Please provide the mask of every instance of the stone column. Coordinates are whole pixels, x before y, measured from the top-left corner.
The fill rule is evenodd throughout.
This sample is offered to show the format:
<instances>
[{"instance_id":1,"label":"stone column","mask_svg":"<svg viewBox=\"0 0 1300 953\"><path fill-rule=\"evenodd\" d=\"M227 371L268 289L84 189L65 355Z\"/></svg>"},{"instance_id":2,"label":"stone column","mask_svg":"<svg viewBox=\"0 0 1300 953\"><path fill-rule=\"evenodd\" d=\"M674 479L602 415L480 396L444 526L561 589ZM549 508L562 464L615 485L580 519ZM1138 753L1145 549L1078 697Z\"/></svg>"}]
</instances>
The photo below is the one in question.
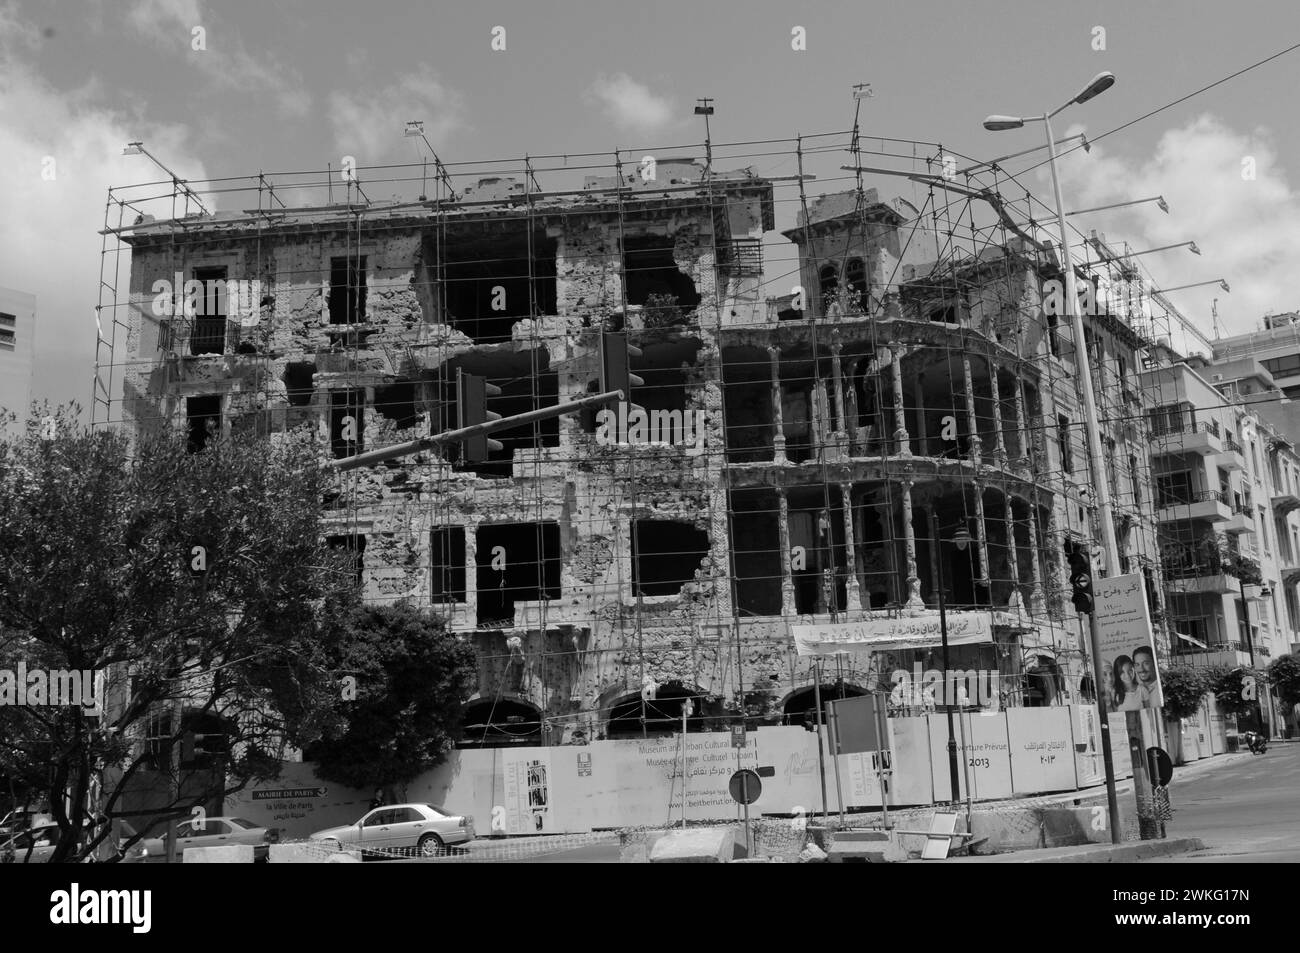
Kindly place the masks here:
<instances>
[{"instance_id":1,"label":"stone column","mask_svg":"<svg viewBox=\"0 0 1300 953\"><path fill-rule=\"evenodd\" d=\"M836 418L836 425L833 436L834 443L838 450L843 451L847 444L848 429L845 416L845 403L842 378L841 355L842 345L838 338L838 330L832 344L832 355L833 395Z\"/></svg>"},{"instance_id":2,"label":"stone column","mask_svg":"<svg viewBox=\"0 0 1300 953\"><path fill-rule=\"evenodd\" d=\"M989 585L991 594L991 584L988 555L986 522L983 501L984 484L977 479L974 483L975 497L975 509L977 521L977 552L979 567L979 576L976 582Z\"/></svg>"},{"instance_id":3,"label":"stone column","mask_svg":"<svg viewBox=\"0 0 1300 953\"><path fill-rule=\"evenodd\" d=\"M1036 501L1037 495L1036 490L1029 501L1028 518L1028 528L1030 539L1031 567L1031 586L1029 607L1031 615L1037 616L1046 614L1046 607L1042 581L1041 560L1042 556L1039 544L1039 532Z\"/></svg>"},{"instance_id":4,"label":"stone column","mask_svg":"<svg viewBox=\"0 0 1300 953\"><path fill-rule=\"evenodd\" d=\"M929 437L926 427L926 423L923 390L925 374L921 373L916 376L913 386L914 400L919 431L917 437L918 451L921 456L927 456L931 454Z\"/></svg>"},{"instance_id":5,"label":"stone column","mask_svg":"<svg viewBox=\"0 0 1300 953\"><path fill-rule=\"evenodd\" d=\"M1004 438L1001 402L996 364L991 360L989 361L991 394L995 432L995 444L993 453L996 465L1000 468L1005 469L1007 462L1007 452Z\"/></svg>"},{"instance_id":6,"label":"stone column","mask_svg":"<svg viewBox=\"0 0 1300 953\"><path fill-rule=\"evenodd\" d=\"M1017 466L1023 468L1029 468L1032 463L1023 381L1017 376L1015 395L1018 436L1020 444L1020 456L1017 462Z\"/></svg>"},{"instance_id":7,"label":"stone column","mask_svg":"<svg viewBox=\"0 0 1300 953\"><path fill-rule=\"evenodd\" d=\"M856 535L854 529L853 511L851 493L852 487L850 483L840 483L846 552L846 568L847 578L846 587L847 601L846 605L847 611L855 611L863 609L856 566Z\"/></svg>"},{"instance_id":8,"label":"stone column","mask_svg":"<svg viewBox=\"0 0 1300 953\"><path fill-rule=\"evenodd\" d=\"M788 518L789 518L787 494L783 487L776 487L779 509L778 518L779 542L781 553L781 573L782 616L795 616L796 610L795 593L791 565L791 548Z\"/></svg>"},{"instance_id":9,"label":"stone column","mask_svg":"<svg viewBox=\"0 0 1300 953\"><path fill-rule=\"evenodd\" d=\"M464 527L465 536L466 608L470 621L477 619L477 525L467 522Z\"/></svg>"},{"instance_id":10,"label":"stone column","mask_svg":"<svg viewBox=\"0 0 1300 953\"><path fill-rule=\"evenodd\" d=\"M786 463L786 441L783 430L783 421L782 398L779 371L779 347L772 345L768 347L771 370L771 388L773 409L774 445L774 463Z\"/></svg>"},{"instance_id":11,"label":"stone column","mask_svg":"<svg viewBox=\"0 0 1300 953\"><path fill-rule=\"evenodd\" d=\"M1007 541L1008 563L1013 582L1012 589L1008 602L1008 609L1018 609L1021 605L1019 570L1015 533L1015 523L1013 509L1013 498L1004 490L1004 505L1005 529ZM1005 450L1002 456L1005 462Z\"/></svg>"},{"instance_id":12,"label":"stone column","mask_svg":"<svg viewBox=\"0 0 1300 953\"><path fill-rule=\"evenodd\" d=\"M895 438L897 442L897 455L910 458L911 454L908 431L906 425L903 397L903 388L901 366L901 356L898 348L891 348L891 357L896 423ZM910 509L910 496L907 505Z\"/></svg>"},{"instance_id":13,"label":"stone column","mask_svg":"<svg viewBox=\"0 0 1300 953\"><path fill-rule=\"evenodd\" d=\"M912 522L913 511L911 493L914 482L909 469L901 481L905 547L907 562L907 583L908 595L905 606L910 609L924 609L925 605L920 594L920 582L917 565L916 544ZM895 363L895 373L898 374L898 365Z\"/></svg>"},{"instance_id":14,"label":"stone column","mask_svg":"<svg viewBox=\"0 0 1300 953\"><path fill-rule=\"evenodd\" d=\"M982 452L982 442L978 431L971 366L969 356L963 353L962 364L963 368L966 409L970 434L970 461L977 465L981 462Z\"/></svg>"},{"instance_id":15,"label":"stone column","mask_svg":"<svg viewBox=\"0 0 1300 953\"><path fill-rule=\"evenodd\" d=\"M859 408L856 389L853 385L854 377L856 370L860 363L861 358L852 358L846 366L846 375L849 385L845 395L845 410L846 414L844 426L847 436L850 456L857 455L865 455L865 448L859 445L857 431L857 422L859 418Z\"/></svg>"}]
</instances>

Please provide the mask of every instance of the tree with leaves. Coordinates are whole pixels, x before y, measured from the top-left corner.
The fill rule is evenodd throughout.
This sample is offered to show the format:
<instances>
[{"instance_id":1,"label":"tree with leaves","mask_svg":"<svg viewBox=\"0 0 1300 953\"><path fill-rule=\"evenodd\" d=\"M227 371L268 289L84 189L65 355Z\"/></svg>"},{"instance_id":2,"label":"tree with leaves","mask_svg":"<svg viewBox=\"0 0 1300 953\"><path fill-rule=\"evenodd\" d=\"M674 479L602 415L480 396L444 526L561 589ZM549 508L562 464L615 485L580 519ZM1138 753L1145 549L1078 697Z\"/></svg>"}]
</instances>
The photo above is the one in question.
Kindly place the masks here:
<instances>
[{"instance_id":1,"label":"tree with leaves","mask_svg":"<svg viewBox=\"0 0 1300 953\"><path fill-rule=\"evenodd\" d=\"M94 716L80 707L0 705L0 773L30 791L45 793L62 834L53 861L81 859L109 837L110 824L87 825L90 819L129 820L136 837L162 822L275 774L285 751L341 729L343 716L336 662L348 633L325 609L326 598L357 583L324 543L320 501L327 480L310 437L214 439L200 452L188 452L185 434L172 431L136 435L80 425L76 408L44 409L19 433L10 414L0 421L0 671L70 670L100 673L101 712ZM175 746L195 723L208 725L209 784L185 786L173 772Z\"/></svg>"},{"instance_id":2,"label":"tree with leaves","mask_svg":"<svg viewBox=\"0 0 1300 953\"><path fill-rule=\"evenodd\" d=\"M322 739L305 752L321 778L361 789L385 788L389 800L399 796L394 791L418 775L442 763L458 738L463 703L475 689L476 659L472 646L446 630L442 623L404 602L386 606L345 605L346 599L339 598L332 610L349 634L338 662L338 670L347 672L355 698L344 703L348 728L339 736Z\"/></svg>"}]
</instances>

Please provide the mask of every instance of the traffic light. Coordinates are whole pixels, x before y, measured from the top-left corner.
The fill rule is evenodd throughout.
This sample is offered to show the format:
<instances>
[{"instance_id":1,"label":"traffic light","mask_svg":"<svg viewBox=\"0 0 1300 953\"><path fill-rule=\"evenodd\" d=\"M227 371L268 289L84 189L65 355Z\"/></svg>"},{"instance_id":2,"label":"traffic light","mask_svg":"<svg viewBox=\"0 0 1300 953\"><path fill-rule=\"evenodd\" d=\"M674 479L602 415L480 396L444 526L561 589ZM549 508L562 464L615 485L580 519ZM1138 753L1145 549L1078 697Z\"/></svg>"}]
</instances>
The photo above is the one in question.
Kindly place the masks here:
<instances>
[{"instance_id":1,"label":"traffic light","mask_svg":"<svg viewBox=\"0 0 1300 953\"><path fill-rule=\"evenodd\" d=\"M501 415L487 410L486 403L487 396L497 396L501 394L500 388L487 383L485 378L467 373L461 368L457 368L457 411L458 419L457 430L493 420L501 419ZM489 451L501 451L504 444L481 434L462 440L462 462L474 463L486 461Z\"/></svg>"},{"instance_id":2,"label":"traffic light","mask_svg":"<svg viewBox=\"0 0 1300 953\"><path fill-rule=\"evenodd\" d=\"M628 343L628 336L626 332L602 332L601 345L601 363L600 392L623 391L625 401L630 402L632 386L643 386L645 381L630 372L630 357L640 357L642 351Z\"/></svg>"},{"instance_id":3,"label":"traffic light","mask_svg":"<svg viewBox=\"0 0 1300 953\"><path fill-rule=\"evenodd\" d=\"M193 763L195 756L195 750L196 734L192 731L187 731L183 733L181 741L181 764Z\"/></svg>"},{"instance_id":4,"label":"traffic light","mask_svg":"<svg viewBox=\"0 0 1300 953\"><path fill-rule=\"evenodd\" d=\"M1072 601L1076 610L1081 613L1091 613L1094 607L1093 598L1092 569L1090 557L1081 548L1075 547L1069 552L1070 580L1072 591Z\"/></svg>"}]
</instances>

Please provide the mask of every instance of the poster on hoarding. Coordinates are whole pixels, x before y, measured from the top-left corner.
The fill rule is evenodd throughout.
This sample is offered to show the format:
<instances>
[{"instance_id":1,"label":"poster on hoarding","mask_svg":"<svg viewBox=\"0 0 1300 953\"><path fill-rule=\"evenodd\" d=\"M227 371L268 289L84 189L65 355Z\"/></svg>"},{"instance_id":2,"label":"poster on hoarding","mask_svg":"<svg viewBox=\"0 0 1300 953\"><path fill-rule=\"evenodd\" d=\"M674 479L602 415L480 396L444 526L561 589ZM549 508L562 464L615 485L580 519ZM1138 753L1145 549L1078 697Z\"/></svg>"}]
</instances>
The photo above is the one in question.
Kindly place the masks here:
<instances>
[{"instance_id":1,"label":"poster on hoarding","mask_svg":"<svg viewBox=\"0 0 1300 953\"><path fill-rule=\"evenodd\" d=\"M1102 661L1103 676L1102 695L1108 712L1124 712L1163 708L1163 702L1147 606L1144 580L1141 574L1128 574L1094 580L1095 618L1099 644L1097 650Z\"/></svg>"}]
</instances>

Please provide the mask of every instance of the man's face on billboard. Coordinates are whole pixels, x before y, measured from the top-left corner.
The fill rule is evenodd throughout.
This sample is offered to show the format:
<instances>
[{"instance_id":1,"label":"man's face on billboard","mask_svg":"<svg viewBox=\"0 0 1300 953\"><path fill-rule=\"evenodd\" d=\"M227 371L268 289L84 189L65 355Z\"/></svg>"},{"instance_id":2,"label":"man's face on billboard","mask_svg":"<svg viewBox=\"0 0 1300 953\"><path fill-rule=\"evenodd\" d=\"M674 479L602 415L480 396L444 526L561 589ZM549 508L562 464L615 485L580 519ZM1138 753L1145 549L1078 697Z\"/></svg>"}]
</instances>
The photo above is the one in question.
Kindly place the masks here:
<instances>
[{"instance_id":1,"label":"man's face on billboard","mask_svg":"<svg viewBox=\"0 0 1300 953\"><path fill-rule=\"evenodd\" d=\"M1156 672L1153 658L1151 654L1147 652L1137 652L1134 657L1139 681L1145 684L1151 684L1155 682L1156 678Z\"/></svg>"}]
</instances>

